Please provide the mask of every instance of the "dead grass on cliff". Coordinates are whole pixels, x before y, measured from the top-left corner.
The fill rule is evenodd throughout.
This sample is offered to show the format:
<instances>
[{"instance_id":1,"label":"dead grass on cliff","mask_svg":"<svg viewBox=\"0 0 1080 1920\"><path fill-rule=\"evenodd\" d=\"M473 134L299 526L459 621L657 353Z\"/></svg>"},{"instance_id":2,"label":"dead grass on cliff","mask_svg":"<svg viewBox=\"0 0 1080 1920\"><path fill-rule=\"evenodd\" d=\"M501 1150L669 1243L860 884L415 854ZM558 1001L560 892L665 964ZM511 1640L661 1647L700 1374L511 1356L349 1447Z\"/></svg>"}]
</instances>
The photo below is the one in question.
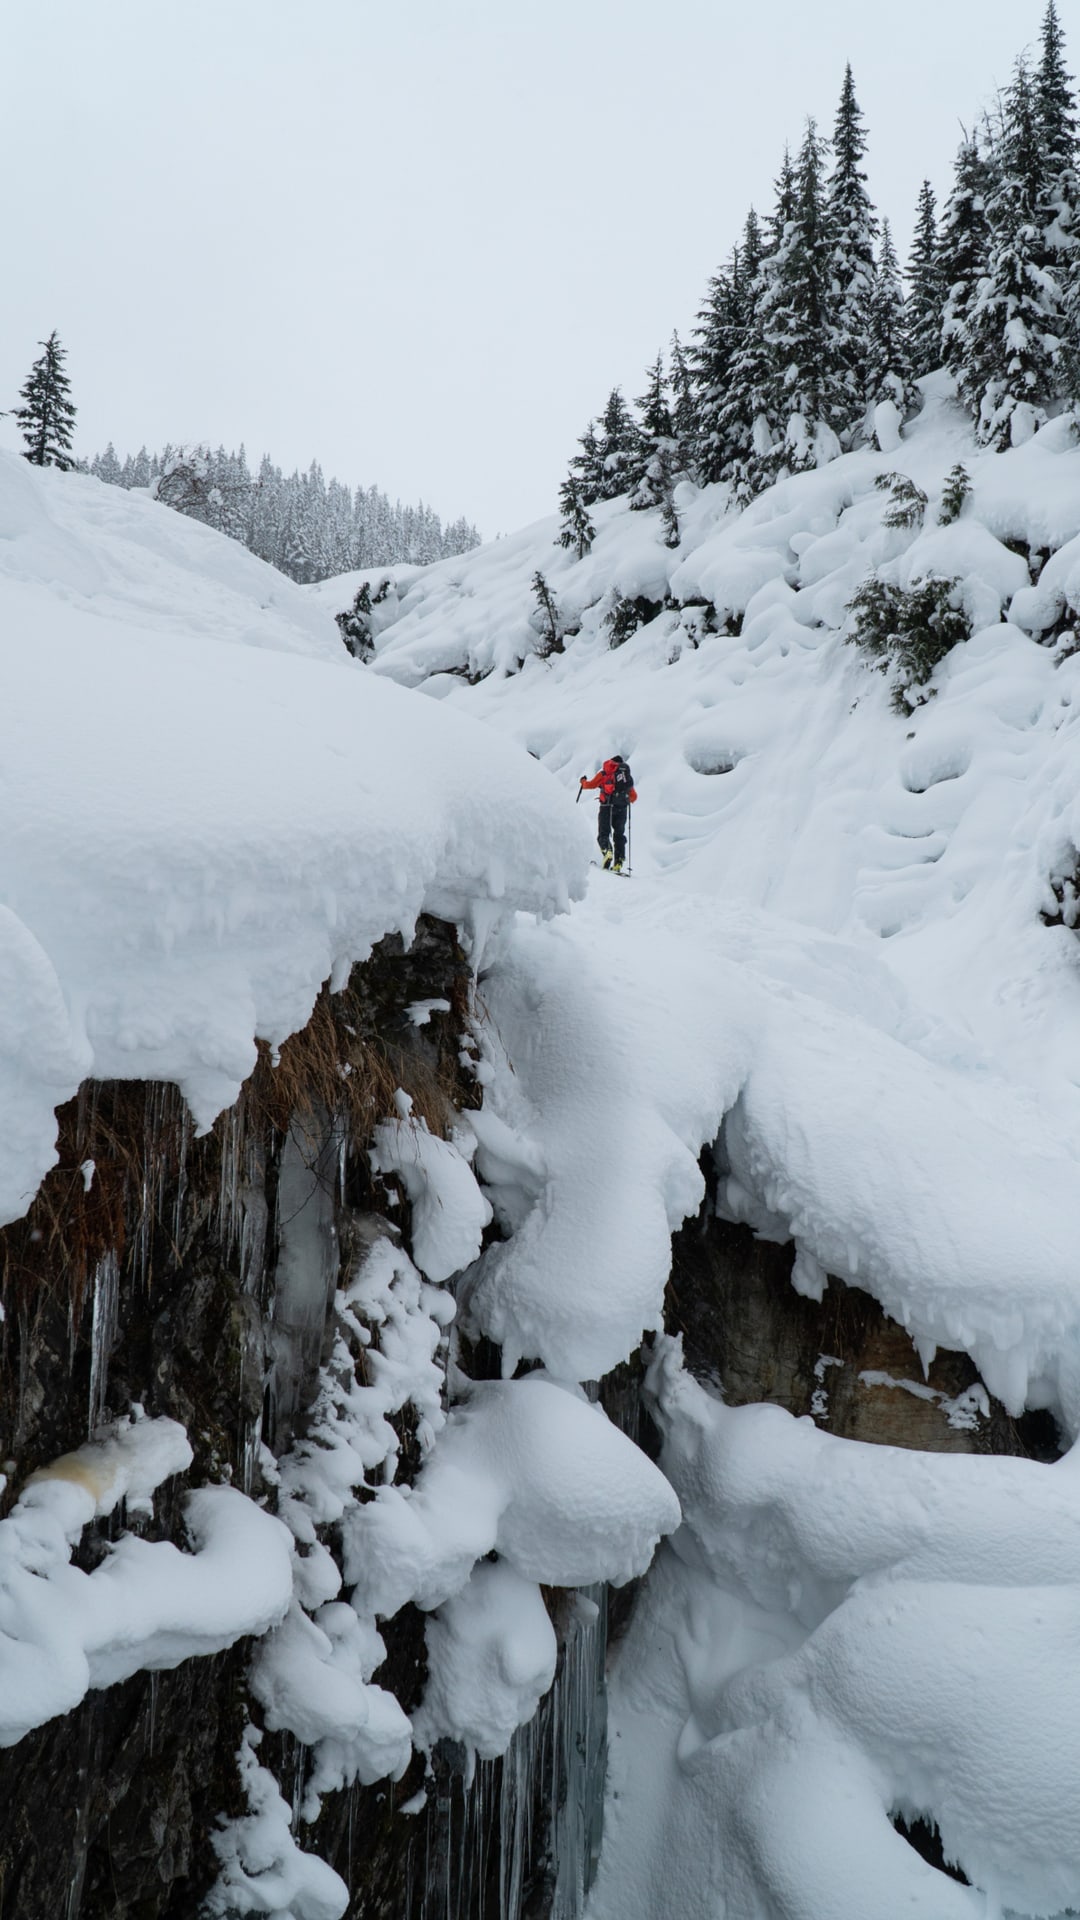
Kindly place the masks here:
<instances>
[{"instance_id":1,"label":"dead grass on cliff","mask_svg":"<svg viewBox=\"0 0 1080 1920\"><path fill-rule=\"evenodd\" d=\"M449 1071L432 1066L420 1051L395 1047L363 1033L361 1002L349 989L333 996L323 987L306 1027L284 1042L276 1059L265 1042L258 1042L259 1060L240 1097L245 1110L284 1132L294 1115L330 1114L344 1119L352 1146L359 1151L368 1144L379 1121L395 1112L395 1095L399 1088L411 1097L415 1116L425 1121L431 1131L445 1137L455 1119L454 1084Z\"/></svg>"}]
</instances>

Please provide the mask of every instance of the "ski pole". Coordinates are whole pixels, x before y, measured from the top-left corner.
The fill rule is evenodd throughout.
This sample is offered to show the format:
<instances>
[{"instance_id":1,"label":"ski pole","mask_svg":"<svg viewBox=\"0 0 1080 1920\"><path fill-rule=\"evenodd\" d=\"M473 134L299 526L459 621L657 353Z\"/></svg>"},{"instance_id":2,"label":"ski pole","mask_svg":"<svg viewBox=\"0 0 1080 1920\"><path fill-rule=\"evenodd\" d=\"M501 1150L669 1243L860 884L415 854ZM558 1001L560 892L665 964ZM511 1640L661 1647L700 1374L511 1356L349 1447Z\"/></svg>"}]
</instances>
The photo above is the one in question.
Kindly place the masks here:
<instances>
[{"instance_id":1,"label":"ski pole","mask_svg":"<svg viewBox=\"0 0 1080 1920\"><path fill-rule=\"evenodd\" d=\"M579 788L576 796L575 805L579 802L583 788L584 782L586 777L581 775L580 779Z\"/></svg>"}]
</instances>

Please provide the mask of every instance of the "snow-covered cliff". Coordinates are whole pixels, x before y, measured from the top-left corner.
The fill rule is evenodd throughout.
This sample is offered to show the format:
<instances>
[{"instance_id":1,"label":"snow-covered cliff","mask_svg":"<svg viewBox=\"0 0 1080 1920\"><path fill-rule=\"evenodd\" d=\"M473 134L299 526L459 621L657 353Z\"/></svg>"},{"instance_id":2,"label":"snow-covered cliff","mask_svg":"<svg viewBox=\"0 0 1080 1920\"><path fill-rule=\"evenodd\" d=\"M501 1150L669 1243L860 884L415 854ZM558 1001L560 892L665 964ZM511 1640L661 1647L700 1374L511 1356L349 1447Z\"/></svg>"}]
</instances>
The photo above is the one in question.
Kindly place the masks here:
<instances>
[{"instance_id":1,"label":"snow-covered cliff","mask_svg":"<svg viewBox=\"0 0 1080 1920\"><path fill-rule=\"evenodd\" d=\"M912 1337L906 1369L863 1373L861 1392L935 1401L941 1420L984 1427L992 1394L1011 1415L1049 1407L1069 1443L1080 1428L1080 962L1072 929L1080 831L1075 694L1080 681L1080 448L1065 418L1005 454L979 453L942 377L932 380L922 413L886 453L864 450L776 486L740 513L722 487L679 490L680 544L669 549L660 514L600 505L590 553L560 547L554 520L428 572L370 575L372 671L485 720L529 749L570 791L613 749L630 759L638 789L629 888L600 873L570 918L516 932L491 999L519 1073L492 1107L524 1131L517 1105L529 1097L553 1172L553 1206L533 1209L467 1284L466 1320L559 1372L605 1370L663 1318L664 1239L705 1191L696 1153L708 1143L716 1216L794 1246L793 1285L806 1300L824 1300L830 1275L871 1295ZM660 1342L651 1381L666 1470L683 1503L684 1527L661 1553L617 1667L607 1836L590 1916L757 1915L1059 1913L1080 1899L1071 1805L1080 1773L1075 1713L1061 1685L1075 1588L1076 1483L1071 1463L909 1460L810 1431L784 1414L730 1417L680 1371L678 1347ZM946 581L968 636L908 695L851 644L853 595L871 577L905 593L927 577ZM924 1379L938 1347L969 1354L979 1373L959 1405ZM908 1842L932 1829L978 1892L963 1888ZM812 1413L828 1427L828 1373L841 1357L822 1347ZM945 499L958 464L971 487L956 516ZM359 580L317 590L327 606L348 604ZM535 588L540 573L555 605L554 624Z\"/></svg>"}]
</instances>

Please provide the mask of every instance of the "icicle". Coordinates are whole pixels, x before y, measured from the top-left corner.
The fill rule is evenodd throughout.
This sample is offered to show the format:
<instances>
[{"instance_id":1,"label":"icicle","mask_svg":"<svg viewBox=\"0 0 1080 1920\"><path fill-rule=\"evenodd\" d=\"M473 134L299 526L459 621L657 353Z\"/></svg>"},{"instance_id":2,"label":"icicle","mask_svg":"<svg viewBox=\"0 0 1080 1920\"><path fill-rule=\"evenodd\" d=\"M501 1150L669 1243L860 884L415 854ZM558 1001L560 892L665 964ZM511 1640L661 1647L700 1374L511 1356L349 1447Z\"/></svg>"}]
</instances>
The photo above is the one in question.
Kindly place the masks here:
<instances>
[{"instance_id":1,"label":"icicle","mask_svg":"<svg viewBox=\"0 0 1080 1920\"><path fill-rule=\"evenodd\" d=\"M119 1289L119 1266L115 1252L110 1249L96 1265L93 1278L93 1305L91 1339L91 1365L88 1416L88 1433L91 1437L103 1419L107 1394L108 1366L116 1336Z\"/></svg>"}]
</instances>

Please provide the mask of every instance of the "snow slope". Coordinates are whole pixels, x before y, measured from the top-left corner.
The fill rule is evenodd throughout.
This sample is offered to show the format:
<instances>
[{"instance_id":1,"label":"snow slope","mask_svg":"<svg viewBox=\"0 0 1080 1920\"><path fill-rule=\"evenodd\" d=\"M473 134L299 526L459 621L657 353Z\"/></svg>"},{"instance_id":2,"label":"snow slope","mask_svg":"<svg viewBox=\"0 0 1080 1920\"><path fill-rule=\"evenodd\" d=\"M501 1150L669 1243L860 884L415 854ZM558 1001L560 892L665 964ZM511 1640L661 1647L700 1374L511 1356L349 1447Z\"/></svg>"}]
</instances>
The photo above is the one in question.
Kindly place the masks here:
<instances>
[{"instance_id":1,"label":"snow slope","mask_svg":"<svg viewBox=\"0 0 1080 1920\"><path fill-rule=\"evenodd\" d=\"M1080 447L1065 420L1004 455L979 454L943 382L930 382L923 412L888 457L866 450L780 485L739 514L722 488L679 490L682 542L668 551L658 515L599 505L593 551L580 561L557 545L554 519L439 568L398 572L376 609L373 672L476 715L525 746L572 791L611 749L630 758L641 799L633 814L633 885L595 874L585 903L546 927L520 923L483 989L497 1032L475 1166L509 1239L487 1251L459 1288L466 1324L571 1380L609 1368L661 1321L669 1232L702 1198L698 1150L717 1139L721 1210L767 1237L796 1240L795 1285L815 1295L829 1271L869 1291L913 1334L912 1380L937 1343L967 1350L1007 1406L1051 1405L1069 1438L1080 1432L1080 965L1074 933L1042 921L1080 848L1080 653ZM1074 1465L900 1454L833 1440L773 1409L727 1410L682 1373L678 1349L661 1340L651 1380L684 1524L655 1561L614 1675L607 1836L588 1920L731 1920L1058 1915L1080 1906L1073 1809L1080 1780L1074 1689L1080 1493ZM935 672L929 700L907 718L846 638L850 596L873 570L902 587L929 573L957 579L973 633ZM890 1823L897 1813L934 1823L971 1887L928 1867ZM899 470L928 495L922 526L890 529L877 476ZM480 1603L473 1628L447 1613L444 1634L459 1681L487 1624ZM564 650L546 654L531 583L542 570L560 611ZM617 595L650 602L633 637L613 651L606 622ZM959 521L937 524L946 477L962 460L973 486ZM357 590L352 576L313 594L335 611ZM443 1729L455 1686L444 1684L429 1709Z\"/></svg>"},{"instance_id":2,"label":"snow slope","mask_svg":"<svg viewBox=\"0 0 1080 1920\"><path fill-rule=\"evenodd\" d=\"M1052 877L1072 873L1080 843L1080 653L1033 643L1080 592L1080 449L1063 419L1004 455L978 454L946 391L932 385L926 406L896 453L858 452L778 486L738 514L723 487L681 490L683 540L675 553L663 546L660 515L598 505L594 549L580 562L554 543L556 521L402 580L381 606L373 674L418 686L446 707L477 713L530 748L570 788L613 747L629 757L642 799L632 812L635 901L606 892L550 938L553 957L572 945L555 999L561 1008L590 971L592 1000L567 1051L591 1049L590 1070L562 1083L562 1099L583 1130L568 1167L607 1107L614 1108L610 1159L631 1166L649 1119L652 1054L672 1061L671 1088L690 1085L674 1049L703 1047L694 1075L715 1078L709 1114L726 1114L729 1213L805 1249L800 1279L813 1292L823 1267L870 1289L928 1352L935 1344L967 1347L1010 1407L1051 1402L1074 1433L1079 1425L1074 1257L1080 1124L1080 977L1075 936L1042 923ZM892 711L887 684L846 641L846 602L872 567L903 583L929 572L959 579L974 631L934 674L934 696L907 719ZM480 1282L477 1313L517 1350L568 1366L537 1325L513 1345L530 1221L502 1279ZM585 1352L585 1302L573 1294L585 1371L623 1356L634 1323L655 1325L659 1296L634 1280L617 1330L601 1305L602 1345ZM929 496L922 529L888 529L876 476L899 469ZM570 631L562 653L539 658L530 581L543 569ZM614 594L647 596L656 615L613 652L604 621ZM963 459L973 491L959 522L939 527L936 515L949 469ZM631 1272L646 1258L645 1183L628 1172L635 1213L621 1234ZM605 1242L613 1223L592 1229L581 1171L581 1199L564 1244ZM693 1154L716 1130L688 1091L686 1145ZM610 1102L591 1090L625 1058L625 1084ZM353 576L314 590L325 605L355 588ZM716 1004L688 975L713 972ZM615 1215L620 1202L595 1192L591 1204ZM676 953L650 943L669 924ZM797 1013L779 1003L809 993Z\"/></svg>"}]
</instances>

